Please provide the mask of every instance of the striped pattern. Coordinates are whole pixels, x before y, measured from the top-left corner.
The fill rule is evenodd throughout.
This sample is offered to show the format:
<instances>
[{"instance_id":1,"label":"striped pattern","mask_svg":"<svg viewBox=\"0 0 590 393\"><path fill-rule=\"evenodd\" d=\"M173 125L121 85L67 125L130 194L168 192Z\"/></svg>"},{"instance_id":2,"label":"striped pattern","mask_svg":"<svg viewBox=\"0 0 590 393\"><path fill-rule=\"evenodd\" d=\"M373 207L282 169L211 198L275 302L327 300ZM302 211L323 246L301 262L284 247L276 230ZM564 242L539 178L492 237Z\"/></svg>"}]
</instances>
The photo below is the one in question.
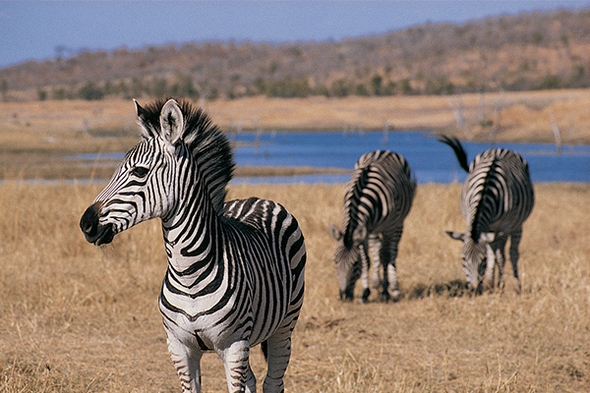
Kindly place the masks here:
<instances>
[{"instance_id":1,"label":"striped pattern","mask_svg":"<svg viewBox=\"0 0 590 393\"><path fill-rule=\"evenodd\" d=\"M137 105L139 122L143 131L143 140L128 153L111 180L82 218L81 227L88 241L98 244L107 243L118 233L148 219L161 217L168 264L159 299L159 305L167 335L169 351L184 392L201 392L200 360L203 353L212 350L219 354L225 366L229 392L255 391L255 377L249 365L249 350L260 343L269 365L263 387L265 392L282 392L284 374L290 358L292 332L296 324L303 301L306 254L303 236L295 218L278 203L254 198L224 202L225 188L233 169L233 158L226 139L209 121L201 111L195 111L187 103L165 102L160 101L145 109Z\"/></svg>"},{"instance_id":2,"label":"striped pattern","mask_svg":"<svg viewBox=\"0 0 590 393\"><path fill-rule=\"evenodd\" d=\"M468 167L467 156L460 142L456 139L443 136L439 140L453 148L462 168L468 172L468 176L463 186L461 198L461 211L467 223L467 233L448 232L451 237L463 241L463 265L469 286L478 292L493 288L501 283L505 261L505 247L510 236L510 255L517 293L522 289L518 275L519 244L521 240L523 224L530 214L534 205L534 192L527 162L517 153L506 149L498 148L489 149L476 156Z\"/></svg>"},{"instance_id":3,"label":"striped pattern","mask_svg":"<svg viewBox=\"0 0 590 393\"><path fill-rule=\"evenodd\" d=\"M355 165L353 175L346 188L344 198L344 212L341 230L334 225L331 226L331 236L338 242L334 255L341 299L353 300L356 280L362 278L362 301L367 301L370 294L369 284L370 252L381 261L373 270L373 287L380 287L381 300L388 301L392 296L395 301L400 296L395 262L397 256L398 246L403 230L403 223L411 208L416 186L409 165L401 155L387 151L378 150L364 154ZM382 268L383 278L379 276Z\"/></svg>"}]
</instances>

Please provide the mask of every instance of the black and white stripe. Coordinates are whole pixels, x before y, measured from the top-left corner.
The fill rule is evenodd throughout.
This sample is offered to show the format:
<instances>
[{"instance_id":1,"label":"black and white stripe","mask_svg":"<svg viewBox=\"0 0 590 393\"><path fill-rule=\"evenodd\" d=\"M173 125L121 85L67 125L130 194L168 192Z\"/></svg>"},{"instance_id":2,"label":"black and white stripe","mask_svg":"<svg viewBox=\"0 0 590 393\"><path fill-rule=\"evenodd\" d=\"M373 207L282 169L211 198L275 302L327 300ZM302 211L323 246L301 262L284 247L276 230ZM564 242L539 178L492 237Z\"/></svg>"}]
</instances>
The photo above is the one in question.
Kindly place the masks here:
<instances>
[{"instance_id":1,"label":"black and white stripe","mask_svg":"<svg viewBox=\"0 0 590 393\"><path fill-rule=\"evenodd\" d=\"M397 300L400 296L396 267L396 259L404 221L411 208L416 187L409 165L401 155L387 151L380 150L367 153L360 157L355 166L352 178L347 184L344 197L344 212L341 230L332 224L330 230L331 236L338 242L334 255L341 299L352 300L354 296L354 287L357 280L362 276L362 301L367 301L370 294L369 275L370 263L369 248L373 253L373 258L378 258L381 262L373 268L373 287L380 287L381 300L387 301L391 298ZM379 276L382 268L383 278Z\"/></svg>"},{"instance_id":2,"label":"black and white stripe","mask_svg":"<svg viewBox=\"0 0 590 393\"><path fill-rule=\"evenodd\" d=\"M263 387L265 392L282 392L284 375L291 354L291 335L297 321L303 300L306 253L303 235L295 218L280 205L272 201L253 198L224 203L226 185L231 178L234 165L232 153L227 139L201 110L196 110L185 101L180 104L172 100L158 101L144 109L135 103L143 140L128 153L109 183L83 215L80 225L88 241L98 245L112 241L115 235L143 221L157 217L161 218L168 264L159 299L159 305L167 335L169 351L184 392L201 392L200 360L203 352L213 350L222 358L226 371L229 392L255 391L255 377L249 365L249 350L260 343L269 365Z\"/></svg>"},{"instance_id":3,"label":"black and white stripe","mask_svg":"<svg viewBox=\"0 0 590 393\"><path fill-rule=\"evenodd\" d=\"M469 173L464 183L461 196L461 211L467 223L467 233L447 232L453 239L463 240L462 258L464 270L469 286L479 292L485 289L490 289L502 283L502 278L505 261L505 247L510 236L510 255L517 293L522 289L518 274L519 244L521 240L523 224L530 214L534 205L534 191L527 162L516 152L501 148L493 148L480 153L468 167L466 153L461 144L456 138L441 136L439 140L452 147L462 168ZM498 273L498 280L496 281L496 269Z\"/></svg>"}]
</instances>

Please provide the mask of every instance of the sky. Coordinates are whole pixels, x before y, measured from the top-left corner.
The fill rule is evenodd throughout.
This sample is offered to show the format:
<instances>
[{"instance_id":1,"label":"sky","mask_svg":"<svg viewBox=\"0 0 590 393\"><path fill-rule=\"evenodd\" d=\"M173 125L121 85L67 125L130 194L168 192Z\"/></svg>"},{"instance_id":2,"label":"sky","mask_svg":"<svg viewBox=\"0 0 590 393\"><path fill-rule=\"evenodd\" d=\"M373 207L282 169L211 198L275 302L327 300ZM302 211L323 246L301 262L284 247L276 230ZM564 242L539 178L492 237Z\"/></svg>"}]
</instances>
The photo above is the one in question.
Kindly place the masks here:
<instances>
[{"instance_id":1,"label":"sky","mask_svg":"<svg viewBox=\"0 0 590 393\"><path fill-rule=\"evenodd\" d=\"M0 68L31 60L53 59L59 54L67 56L86 50L113 50L119 48L138 49L153 45L176 43L214 41L290 42L335 40L377 34L426 23L449 22L461 23L466 21L504 14L514 14L525 11L590 8L590 0L382 0L378 1L368 0L283 0L149 1L102 1L88 0L66 1L22 0L0 0Z\"/></svg>"}]
</instances>

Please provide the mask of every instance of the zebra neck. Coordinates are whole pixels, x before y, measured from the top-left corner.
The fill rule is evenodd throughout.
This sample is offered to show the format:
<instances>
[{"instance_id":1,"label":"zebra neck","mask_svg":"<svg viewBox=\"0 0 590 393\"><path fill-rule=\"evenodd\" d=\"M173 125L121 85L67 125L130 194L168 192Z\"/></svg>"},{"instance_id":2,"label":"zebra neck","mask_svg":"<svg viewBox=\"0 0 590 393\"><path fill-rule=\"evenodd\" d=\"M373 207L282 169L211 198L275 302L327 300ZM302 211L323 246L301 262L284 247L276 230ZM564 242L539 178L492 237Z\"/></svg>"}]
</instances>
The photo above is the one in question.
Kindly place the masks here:
<instances>
[{"instance_id":1,"label":"zebra neck","mask_svg":"<svg viewBox=\"0 0 590 393\"><path fill-rule=\"evenodd\" d=\"M185 182L184 187L180 186L176 210L162 222L163 233L169 266L176 275L186 277L200 274L201 270L208 271L208 265L216 263L216 259L220 254L215 248L222 231L221 221L214 208L204 185L199 176L195 174L194 181Z\"/></svg>"}]
</instances>

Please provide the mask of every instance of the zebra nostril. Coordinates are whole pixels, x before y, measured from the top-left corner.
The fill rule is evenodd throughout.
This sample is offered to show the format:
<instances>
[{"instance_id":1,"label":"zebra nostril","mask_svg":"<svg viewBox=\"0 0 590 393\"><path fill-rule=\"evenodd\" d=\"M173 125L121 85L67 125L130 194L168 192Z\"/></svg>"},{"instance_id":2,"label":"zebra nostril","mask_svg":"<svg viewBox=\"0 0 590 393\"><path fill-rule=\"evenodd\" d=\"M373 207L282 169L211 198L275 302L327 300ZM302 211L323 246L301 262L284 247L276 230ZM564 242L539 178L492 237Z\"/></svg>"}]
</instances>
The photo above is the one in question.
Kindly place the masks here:
<instances>
[{"instance_id":1,"label":"zebra nostril","mask_svg":"<svg viewBox=\"0 0 590 393\"><path fill-rule=\"evenodd\" d=\"M100 206L98 203L95 203L86 209L86 210L82 216L80 222L80 227L84 234L93 235L96 231L98 227L98 213Z\"/></svg>"},{"instance_id":2,"label":"zebra nostril","mask_svg":"<svg viewBox=\"0 0 590 393\"><path fill-rule=\"evenodd\" d=\"M88 235L93 235L93 234L96 230L96 226L94 226L92 222L86 217L82 217L81 221L80 222L80 227L83 233L87 234Z\"/></svg>"},{"instance_id":3,"label":"zebra nostril","mask_svg":"<svg viewBox=\"0 0 590 393\"><path fill-rule=\"evenodd\" d=\"M87 221L85 222L81 222L80 225L81 228L84 233L86 233L90 234L90 232L92 232L93 227L91 223Z\"/></svg>"}]
</instances>

